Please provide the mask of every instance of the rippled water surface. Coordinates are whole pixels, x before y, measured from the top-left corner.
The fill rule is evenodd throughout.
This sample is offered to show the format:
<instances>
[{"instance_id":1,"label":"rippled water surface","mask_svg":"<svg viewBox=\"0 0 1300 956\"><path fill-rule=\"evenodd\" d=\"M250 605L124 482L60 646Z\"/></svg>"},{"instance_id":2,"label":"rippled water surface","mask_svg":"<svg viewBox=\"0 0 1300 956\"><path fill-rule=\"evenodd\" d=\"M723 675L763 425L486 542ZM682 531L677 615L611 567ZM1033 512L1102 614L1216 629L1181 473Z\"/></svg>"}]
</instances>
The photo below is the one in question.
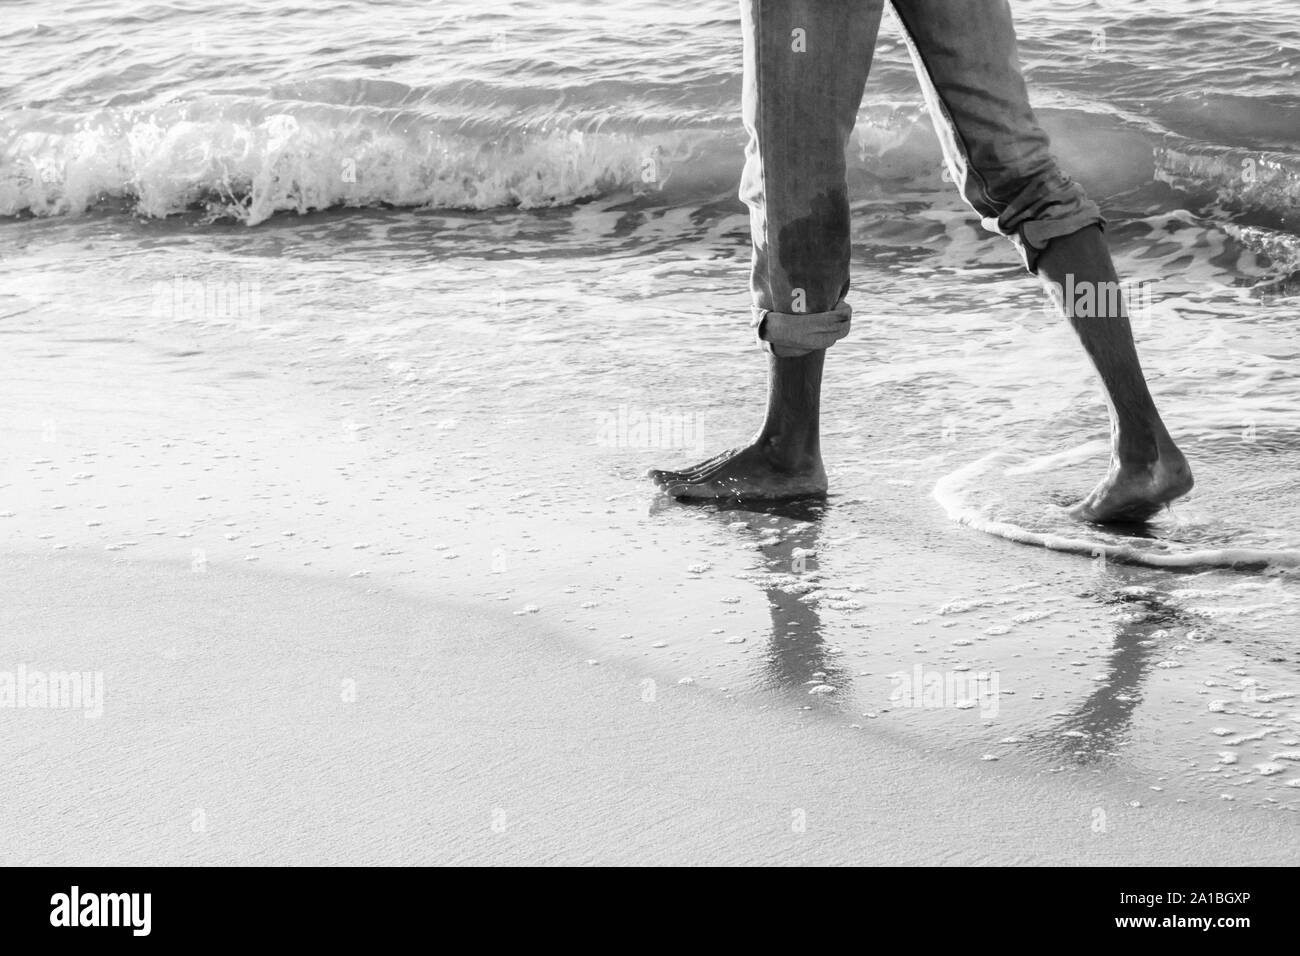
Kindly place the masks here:
<instances>
[{"instance_id":1,"label":"rippled water surface","mask_svg":"<svg viewBox=\"0 0 1300 956\"><path fill-rule=\"evenodd\" d=\"M1077 528L1060 511L1099 478L1106 459L1106 411L1080 348L1002 241L986 235L950 190L896 28L886 25L850 157L854 226L854 333L829 355L823 437L834 493L823 506L753 512L655 502L641 476L648 466L694 461L752 434L761 409L764 365L747 338L748 218L735 197L740 161L738 14L732 2L485 3L197 4L9 3L0 34L0 303L13 448L0 479L4 511L42 517L13 547L125 547L172 559L201 546L212 562L253 558L402 580L422 553L446 564L436 586L451 597L494 600L589 631L595 653L634 654L663 674L736 695L771 689L854 721L937 734L1050 771L1127 756L1151 776L1190 775L1207 786L1282 794L1295 773L1255 770L1296 749L1300 605L1290 563L1149 568L1106 557L1117 542L1140 555L1241 551L1300 554L1297 270L1300 266L1300 34L1290 2L1017 3L1030 86L1066 165L1103 204L1153 390L1199 479L1194 494L1139 534ZM331 537L285 536L287 516L315 501L238 436L305 442L294 416L311 408L352 452L313 469L363 507ZM916 664L948 674L999 672L1002 710L901 708L894 692ZM951 520L972 517L1085 540L1084 554L1051 554L982 535ZM95 457L139 476L117 491L93 487ZM114 495L132 495L154 523L102 509ZM218 474L258 503L245 513L222 501ZM361 549L378 527L396 529L405 547ZM90 426L109 400L118 434ZM436 520L414 522L400 503L418 501ZM292 382L300 398L265 405Z\"/></svg>"}]
</instances>

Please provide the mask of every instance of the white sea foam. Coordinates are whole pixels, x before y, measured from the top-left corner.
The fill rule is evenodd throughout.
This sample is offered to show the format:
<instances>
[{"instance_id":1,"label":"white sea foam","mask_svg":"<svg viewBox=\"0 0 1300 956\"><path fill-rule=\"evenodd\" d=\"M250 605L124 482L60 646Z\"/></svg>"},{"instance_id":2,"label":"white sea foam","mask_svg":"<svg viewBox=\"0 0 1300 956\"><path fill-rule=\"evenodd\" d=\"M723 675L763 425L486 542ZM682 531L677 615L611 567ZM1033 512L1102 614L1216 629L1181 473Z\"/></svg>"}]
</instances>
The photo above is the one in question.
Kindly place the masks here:
<instances>
[{"instance_id":1,"label":"white sea foam","mask_svg":"<svg viewBox=\"0 0 1300 956\"><path fill-rule=\"evenodd\" d=\"M993 452L946 475L936 483L933 494L950 518L981 532L1024 544L1131 564L1180 569L1209 568L1257 569L1300 567L1300 550L1291 549L1279 550L1228 546L1216 548L1185 548L1174 542L1145 543L1145 539L1134 539L1132 544L1082 535L1063 509L1059 509L1059 531L1032 530L1007 519L1014 516L1014 510L1007 508L1001 511L977 503L980 491L995 485L1002 470L994 467L1007 456ZM1032 473L1038 469L1021 467L1017 473Z\"/></svg>"}]
</instances>

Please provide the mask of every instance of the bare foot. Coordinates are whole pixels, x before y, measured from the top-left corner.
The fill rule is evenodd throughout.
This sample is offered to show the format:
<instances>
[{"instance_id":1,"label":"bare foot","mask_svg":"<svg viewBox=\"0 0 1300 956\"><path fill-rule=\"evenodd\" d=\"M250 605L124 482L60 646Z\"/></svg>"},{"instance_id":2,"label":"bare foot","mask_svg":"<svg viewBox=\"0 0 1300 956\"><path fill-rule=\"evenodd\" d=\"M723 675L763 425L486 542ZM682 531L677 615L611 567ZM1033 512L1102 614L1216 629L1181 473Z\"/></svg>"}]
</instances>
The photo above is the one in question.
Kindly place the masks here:
<instances>
[{"instance_id":1,"label":"bare foot","mask_svg":"<svg viewBox=\"0 0 1300 956\"><path fill-rule=\"evenodd\" d=\"M651 470L648 476L668 494L680 499L728 499L779 500L825 494L828 486L820 451L790 453L777 440L760 436L750 445L729 451L682 471Z\"/></svg>"},{"instance_id":2,"label":"bare foot","mask_svg":"<svg viewBox=\"0 0 1300 956\"><path fill-rule=\"evenodd\" d=\"M1170 442L1162 444L1159 456L1153 464L1126 464L1113 457L1108 474L1089 496L1070 510L1070 515L1081 520L1102 523L1143 522L1152 517L1170 502L1186 494L1193 486L1194 481L1190 467L1181 452Z\"/></svg>"}]
</instances>

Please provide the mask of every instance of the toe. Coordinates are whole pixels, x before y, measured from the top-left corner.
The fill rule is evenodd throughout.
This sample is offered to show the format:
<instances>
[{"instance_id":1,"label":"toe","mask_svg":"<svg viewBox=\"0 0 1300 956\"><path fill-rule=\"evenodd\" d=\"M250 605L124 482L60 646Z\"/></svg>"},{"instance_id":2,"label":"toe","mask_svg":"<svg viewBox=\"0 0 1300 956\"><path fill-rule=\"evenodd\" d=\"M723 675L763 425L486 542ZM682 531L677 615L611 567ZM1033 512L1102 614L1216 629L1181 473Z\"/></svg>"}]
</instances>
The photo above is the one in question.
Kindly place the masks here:
<instances>
[{"instance_id":1,"label":"toe","mask_svg":"<svg viewBox=\"0 0 1300 956\"><path fill-rule=\"evenodd\" d=\"M650 479L653 483L662 487L672 483L680 482L686 479L686 474L675 471L656 469L652 469L646 472L646 477Z\"/></svg>"},{"instance_id":2,"label":"toe","mask_svg":"<svg viewBox=\"0 0 1300 956\"><path fill-rule=\"evenodd\" d=\"M711 484L691 481L679 481L665 486L664 491L672 497L679 500L698 500L716 497L716 491Z\"/></svg>"}]
</instances>

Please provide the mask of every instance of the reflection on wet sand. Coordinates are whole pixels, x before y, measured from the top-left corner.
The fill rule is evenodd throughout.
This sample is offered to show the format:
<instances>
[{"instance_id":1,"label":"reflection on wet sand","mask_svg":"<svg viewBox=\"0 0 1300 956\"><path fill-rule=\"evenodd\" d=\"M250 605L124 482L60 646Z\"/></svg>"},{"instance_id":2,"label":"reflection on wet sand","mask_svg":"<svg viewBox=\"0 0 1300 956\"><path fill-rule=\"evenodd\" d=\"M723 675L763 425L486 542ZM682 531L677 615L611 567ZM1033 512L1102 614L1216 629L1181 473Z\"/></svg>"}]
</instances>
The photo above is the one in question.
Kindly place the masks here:
<instances>
[{"instance_id":1,"label":"reflection on wet sand","mask_svg":"<svg viewBox=\"0 0 1300 956\"><path fill-rule=\"evenodd\" d=\"M1116 616L1113 650L1095 690L1045 740L1057 755L1084 764L1118 755L1118 748L1124 744L1142 696L1142 686L1163 654L1160 646L1173 640L1170 629L1197 626L1199 636L1206 636L1204 622L1188 615L1164 589L1169 587L1169 575L1133 568L1113 568L1098 584L1092 595L1103 607L1122 609Z\"/></svg>"},{"instance_id":2,"label":"reflection on wet sand","mask_svg":"<svg viewBox=\"0 0 1300 956\"><path fill-rule=\"evenodd\" d=\"M785 502L744 504L732 503L715 509L715 516L735 531L745 530L759 537L758 551L763 558L751 578L764 589L772 622L761 684L795 694L802 703L839 699L851 680L850 674L834 660L833 648L826 641L816 600L806 599L823 585L819 569L818 543L823 519L831 507L825 499L804 499Z\"/></svg>"}]
</instances>

